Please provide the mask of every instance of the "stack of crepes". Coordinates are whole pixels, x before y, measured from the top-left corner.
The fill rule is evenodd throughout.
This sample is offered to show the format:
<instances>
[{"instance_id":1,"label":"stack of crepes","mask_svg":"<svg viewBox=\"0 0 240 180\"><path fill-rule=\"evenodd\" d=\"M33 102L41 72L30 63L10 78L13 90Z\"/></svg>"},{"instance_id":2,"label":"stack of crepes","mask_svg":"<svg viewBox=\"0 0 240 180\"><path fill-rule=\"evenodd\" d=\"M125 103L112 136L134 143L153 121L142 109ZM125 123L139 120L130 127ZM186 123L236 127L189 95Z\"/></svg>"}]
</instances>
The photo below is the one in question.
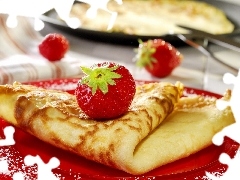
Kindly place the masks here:
<instances>
[{"instance_id":1,"label":"stack of crepes","mask_svg":"<svg viewBox=\"0 0 240 180\"><path fill-rule=\"evenodd\" d=\"M234 122L234 117L229 107L222 111L216 108L216 98L199 96L182 97L184 86L179 81L174 85L170 83L161 82L159 83L151 83L138 86L132 104L127 113L120 117L115 119L100 121L88 118L81 110L78 106L74 95L59 91L53 90L48 90L28 85L17 83L0 86L0 117L15 126L18 127L44 141L62 149L72 152L91 160L136 175L143 174L161 166L188 156L210 145L213 136L224 127ZM230 98L230 92L223 97L226 100Z\"/></svg>"}]
</instances>

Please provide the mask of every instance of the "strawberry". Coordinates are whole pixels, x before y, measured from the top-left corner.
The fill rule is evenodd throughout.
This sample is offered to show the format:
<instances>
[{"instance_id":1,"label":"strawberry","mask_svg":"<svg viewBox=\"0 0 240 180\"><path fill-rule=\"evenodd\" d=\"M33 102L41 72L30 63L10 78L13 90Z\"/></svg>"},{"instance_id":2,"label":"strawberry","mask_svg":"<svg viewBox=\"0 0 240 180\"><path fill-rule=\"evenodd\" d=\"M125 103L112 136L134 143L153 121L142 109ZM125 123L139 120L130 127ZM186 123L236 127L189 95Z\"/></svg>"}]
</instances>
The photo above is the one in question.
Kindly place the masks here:
<instances>
[{"instance_id":1,"label":"strawberry","mask_svg":"<svg viewBox=\"0 0 240 180\"><path fill-rule=\"evenodd\" d=\"M47 35L46 35L43 40L38 46L40 54L46 58L50 61L57 61L62 59L68 50L69 48L69 43L68 41L63 35L55 33L51 33Z\"/></svg>"},{"instance_id":2,"label":"strawberry","mask_svg":"<svg viewBox=\"0 0 240 180\"><path fill-rule=\"evenodd\" d=\"M102 63L96 64L89 68L87 67L80 67L85 74L85 75L78 83L75 92L76 98L79 106L90 118L97 119L105 119L116 118L125 113L128 109L132 101L135 94L136 89L136 85L134 80L131 74L128 69L121 65L111 62L106 62Z\"/></svg>"},{"instance_id":3,"label":"strawberry","mask_svg":"<svg viewBox=\"0 0 240 180\"><path fill-rule=\"evenodd\" d=\"M183 58L182 54L174 47L170 44L161 39L155 39L153 40L149 40L145 42L139 41L139 46L137 50L137 53L135 57L136 62L137 66L141 67L145 67L146 70L154 76L159 77L165 77L171 74L172 71L178 66L179 66Z\"/></svg>"}]
</instances>

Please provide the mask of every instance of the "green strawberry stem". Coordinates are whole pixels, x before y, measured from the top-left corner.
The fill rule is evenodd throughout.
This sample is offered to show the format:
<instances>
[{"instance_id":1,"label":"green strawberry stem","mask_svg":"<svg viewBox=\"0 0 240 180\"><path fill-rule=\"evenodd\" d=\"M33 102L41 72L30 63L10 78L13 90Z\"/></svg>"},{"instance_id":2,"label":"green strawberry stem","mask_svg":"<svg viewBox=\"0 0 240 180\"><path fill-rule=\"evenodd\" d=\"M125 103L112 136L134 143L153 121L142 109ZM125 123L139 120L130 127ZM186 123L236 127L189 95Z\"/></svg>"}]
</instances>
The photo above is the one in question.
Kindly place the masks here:
<instances>
[{"instance_id":1,"label":"green strawberry stem","mask_svg":"<svg viewBox=\"0 0 240 180\"><path fill-rule=\"evenodd\" d=\"M136 60L137 60L136 65L142 68L143 67L149 66L152 67L152 63L155 62L156 62L156 60L153 56L153 55L156 51L156 48L152 47L152 41L150 40L147 41L147 45L145 46L142 40L138 40L139 44L139 48L137 49Z\"/></svg>"},{"instance_id":2,"label":"green strawberry stem","mask_svg":"<svg viewBox=\"0 0 240 180\"><path fill-rule=\"evenodd\" d=\"M98 88L99 89L105 94L108 92L108 85L114 85L116 84L114 80L114 79L119 78L121 78L121 75L115 72L114 72L117 68L118 70L118 65L112 66L114 67L109 67L109 65L107 62L105 65L98 67L97 65L93 67L90 68L86 67L81 67L81 69L86 75L81 79L81 83L84 84L85 84L92 88L92 92L93 96L96 92Z\"/></svg>"}]
</instances>

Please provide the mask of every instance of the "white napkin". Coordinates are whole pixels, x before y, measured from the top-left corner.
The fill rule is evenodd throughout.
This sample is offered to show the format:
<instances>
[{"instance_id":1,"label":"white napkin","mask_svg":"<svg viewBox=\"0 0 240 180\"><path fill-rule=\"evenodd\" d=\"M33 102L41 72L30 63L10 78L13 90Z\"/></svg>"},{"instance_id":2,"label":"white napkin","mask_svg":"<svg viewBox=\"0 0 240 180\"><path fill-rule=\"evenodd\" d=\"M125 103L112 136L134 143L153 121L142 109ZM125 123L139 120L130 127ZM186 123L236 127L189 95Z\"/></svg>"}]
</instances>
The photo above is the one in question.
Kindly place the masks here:
<instances>
[{"instance_id":1,"label":"white napkin","mask_svg":"<svg viewBox=\"0 0 240 180\"><path fill-rule=\"evenodd\" d=\"M38 45L41 41L43 37L41 36L39 32L35 31L29 19L22 17L18 17L18 26L15 28L11 28L7 27L6 22L7 16L0 13L0 84L11 83L15 81L23 82L39 80L48 79L67 77L80 75L81 71L79 65L81 61L72 57L67 53L64 58L59 61L55 62L50 62L39 53L38 49Z\"/></svg>"},{"instance_id":2,"label":"white napkin","mask_svg":"<svg viewBox=\"0 0 240 180\"><path fill-rule=\"evenodd\" d=\"M0 61L0 84L12 83L13 81L24 82L37 80L48 79L52 79L77 75L81 73L80 68L78 65L79 62L72 58L68 57L65 58L58 62L54 62L54 63L48 61L43 58L36 56L35 57L30 55L13 55Z\"/></svg>"}]
</instances>

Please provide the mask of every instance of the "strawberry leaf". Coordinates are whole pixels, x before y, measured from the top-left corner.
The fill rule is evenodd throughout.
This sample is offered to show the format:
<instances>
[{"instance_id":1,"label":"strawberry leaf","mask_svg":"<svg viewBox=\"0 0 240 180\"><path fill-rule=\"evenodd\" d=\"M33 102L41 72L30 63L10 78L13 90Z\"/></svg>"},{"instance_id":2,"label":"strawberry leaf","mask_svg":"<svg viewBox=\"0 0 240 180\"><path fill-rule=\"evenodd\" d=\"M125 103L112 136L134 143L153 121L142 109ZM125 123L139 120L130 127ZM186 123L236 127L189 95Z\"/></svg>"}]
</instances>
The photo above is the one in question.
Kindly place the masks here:
<instances>
[{"instance_id":1,"label":"strawberry leaf","mask_svg":"<svg viewBox=\"0 0 240 180\"><path fill-rule=\"evenodd\" d=\"M145 46L144 43L142 40L138 40L139 42L139 48L136 49L136 53L137 53L134 59L136 60L136 65L140 67L152 66L152 63L157 61L153 56L153 55L156 51L156 48L152 47L152 42L151 40L147 41L147 43Z\"/></svg>"},{"instance_id":2,"label":"strawberry leaf","mask_svg":"<svg viewBox=\"0 0 240 180\"><path fill-rule=\"evenodd\" d=\"M110 64L106 63L105 64L99 67L100 66L94 66L91 68L85 67L81 67L81 69L86 75L81 79L81 83L84 84L85 84L92 88L92 92L93 96L96 92L98 88L99 89L105 94L108 92L108 85L114 85L116 84L114 80L114 79L121 78L121 75L115 72L114 72L117 68L118 70L118 65L112 66L114 67L109 67L109 65Z\"/></svg>"}]
</instances>

